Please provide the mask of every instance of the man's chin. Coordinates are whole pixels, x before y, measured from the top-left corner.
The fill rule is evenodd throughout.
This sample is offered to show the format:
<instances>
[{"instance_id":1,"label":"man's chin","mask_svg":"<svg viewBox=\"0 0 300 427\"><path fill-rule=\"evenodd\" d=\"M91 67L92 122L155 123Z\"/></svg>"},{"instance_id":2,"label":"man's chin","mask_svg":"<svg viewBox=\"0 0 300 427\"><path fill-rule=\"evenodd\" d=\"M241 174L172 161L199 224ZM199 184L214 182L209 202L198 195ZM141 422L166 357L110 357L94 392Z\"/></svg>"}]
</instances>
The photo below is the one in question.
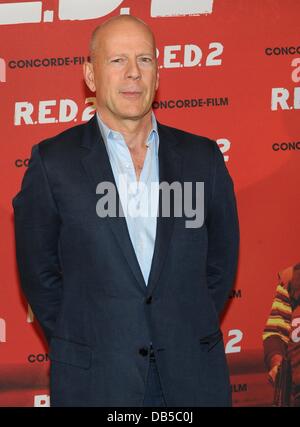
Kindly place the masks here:
<instances>
[{"instance_id":1,"label":"man's chin","mask_svg":"<svg viewBox=\"0 0 300 427\"><path fill-rule=\"evenodd\" d=\"M150 111L150 109L149 109L145 111L128 111L120 112L119 114L119 118L122 120L127 120L138 121L144 118Z\"/></svg>"}]
</instances>

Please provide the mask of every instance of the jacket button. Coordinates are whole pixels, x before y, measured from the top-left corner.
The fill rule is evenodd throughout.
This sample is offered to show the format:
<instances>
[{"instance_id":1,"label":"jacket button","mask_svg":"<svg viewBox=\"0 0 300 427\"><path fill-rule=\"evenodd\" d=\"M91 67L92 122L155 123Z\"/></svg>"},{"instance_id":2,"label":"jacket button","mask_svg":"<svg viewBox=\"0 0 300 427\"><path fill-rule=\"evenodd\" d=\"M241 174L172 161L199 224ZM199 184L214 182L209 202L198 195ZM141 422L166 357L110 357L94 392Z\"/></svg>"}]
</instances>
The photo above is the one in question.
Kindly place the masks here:
<instances>
[{"instance_id":1,"label":"jacket button","mask_svg":"<svg viewBox=\"0 0 300 427\"><path fill-rule=\"evenodd\" d=\"M140 348L139 350L139 354L143 356L147 356L148 354L148 349L144 347L145 348Z\"/></svg>"},{"instance_id":2,"label":"jacket button","mask_svg":"<svg viewBox=\"0 0 300 427\"><path fill-rule=\"evenodd\" d=\"M148 296L150 297L147 297L145 302L147 303L145 304L151 304L152 302L152 296Z\"/></svg>"}]
</instances>

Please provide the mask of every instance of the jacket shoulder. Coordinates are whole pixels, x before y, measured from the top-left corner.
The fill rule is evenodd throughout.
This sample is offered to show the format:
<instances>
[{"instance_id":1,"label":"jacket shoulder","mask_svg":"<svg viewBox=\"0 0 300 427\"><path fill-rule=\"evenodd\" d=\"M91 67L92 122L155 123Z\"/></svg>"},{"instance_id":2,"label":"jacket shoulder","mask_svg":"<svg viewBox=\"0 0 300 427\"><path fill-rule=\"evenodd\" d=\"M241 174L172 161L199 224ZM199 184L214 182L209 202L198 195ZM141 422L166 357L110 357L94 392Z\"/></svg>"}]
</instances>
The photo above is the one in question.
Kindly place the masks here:
<instances>
[{"instance_id":1,"label":"jacket shoulder","mask_svg":"<svg viewBox=\"0 0 300 427\"><path fill-rule=\"evenodd\" d=\"M83 136L85 129L89 122L71 127L65 130L54 136L43 140L37 144L42 157L51 157L57 155L63 155L63 153L71 154L72 151L76 151L80 146Z\"/></svg>"}]
</instances>

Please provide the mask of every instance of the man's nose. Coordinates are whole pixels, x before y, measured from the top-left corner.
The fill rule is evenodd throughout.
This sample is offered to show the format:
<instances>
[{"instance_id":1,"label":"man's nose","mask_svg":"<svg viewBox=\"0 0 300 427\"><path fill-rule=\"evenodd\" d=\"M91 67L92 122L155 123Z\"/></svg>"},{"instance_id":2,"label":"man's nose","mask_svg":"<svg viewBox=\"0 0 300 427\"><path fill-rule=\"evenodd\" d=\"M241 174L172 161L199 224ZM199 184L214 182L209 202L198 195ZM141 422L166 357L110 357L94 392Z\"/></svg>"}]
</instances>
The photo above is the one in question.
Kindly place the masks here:
<instances>
[{"instance_id":1,"label":"man's nose","mask_svg":"<svg viewBox=\"0 0 300 427\"><path fill-rule=\"evenodd\" d=\"M127 78L131 78L135 80L140 78L141 76L141 72L138 64L136 60L131 60L129 61L128 62L128 66L126 72L126 76Z\"/></svg>"}]
</instances>

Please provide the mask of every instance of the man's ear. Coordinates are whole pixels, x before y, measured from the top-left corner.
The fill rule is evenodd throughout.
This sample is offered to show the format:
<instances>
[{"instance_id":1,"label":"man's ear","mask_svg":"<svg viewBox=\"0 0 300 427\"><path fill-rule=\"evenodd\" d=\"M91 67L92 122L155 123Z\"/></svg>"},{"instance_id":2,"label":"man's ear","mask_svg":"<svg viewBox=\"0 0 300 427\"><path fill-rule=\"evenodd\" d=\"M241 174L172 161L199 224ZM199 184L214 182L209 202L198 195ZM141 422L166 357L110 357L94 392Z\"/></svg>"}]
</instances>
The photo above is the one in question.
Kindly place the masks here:
<instances>
[{"instance_id":1,"label":"man's ear","mask_svg":"<svg viewBox=\"0 0 300 427\"><path fill-rule=\"evenodd\" d=\"M157 69L156 84L155 90L157 90L159 86L159 78L160 78L159 74L159 70Z\"/></svg>"},{"instance_id":2,"label":"man's ear","mask_svg":"<svg viewBox=\"0 0 300 427\"><path fill-rule=\"evenodd\" d=\"M94 77L94 73L93 64L89 62L85 61L83 65L83 73L86 84L91 91L95 93L96 89Z\"/></svg>"},{"instance_id":3,"label":"man's ear","mask_svg":"<svg viewBox=\"0 0 300 427\"><path fill-rule=\"evenodd\" d=\"M155 88L156 92L159 86L159 80L160 78L159 73L159 69L158 60L159 52L157 48L156 49L156 53L155 51L156 57L155 56L156 60L156 84Z\"/></svg>"}]
</instances>

